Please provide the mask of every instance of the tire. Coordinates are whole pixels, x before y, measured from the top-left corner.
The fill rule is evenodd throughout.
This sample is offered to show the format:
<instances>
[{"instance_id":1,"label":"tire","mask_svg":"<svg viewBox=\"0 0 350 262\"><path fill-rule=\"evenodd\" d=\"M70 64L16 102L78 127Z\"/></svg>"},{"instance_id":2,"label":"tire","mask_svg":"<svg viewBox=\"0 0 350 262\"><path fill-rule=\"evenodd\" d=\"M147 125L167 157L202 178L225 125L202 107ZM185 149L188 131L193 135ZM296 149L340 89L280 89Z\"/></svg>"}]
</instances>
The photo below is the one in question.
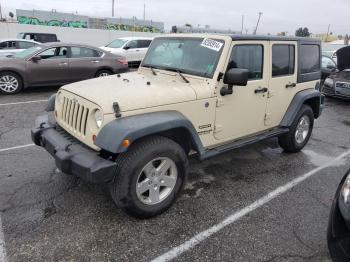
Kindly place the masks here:
<instances>
[{"instance_id":1,"label":"tire","mask_svg":"<svg viewBox=\"0 0 350 262\"><path fill-rule=\"evenodd\" d=\"M110 193L116 205L129 215L139 218L149 218L160 214L167 210L174 202L180 193L187 179L188 159L184 151L181 146L172 140L161 136L153 136L134 143L126 153L119 155L117 159L117 173L115 179L110 185ZM161 164L170 167L164 169L163 175L157 169ZM162 183L166 183L166 186L162 186ZM157 193L159 196L157 200Z\"/></svg>"},{"instance_id":2,"label":"tire","mask_svg":"<svg viewBox=\"0 0 350 262\"><path fill-rule=\"evenodd\" d=\"M112 75L112 72L109 70L100 70L96 73L95 77L97 78L99 77L103 77L107 76Z\"/></svg>"},{"instance_id":3,"label":"tire","mask_svg":"<svg viewBox=\"0 0 350 262\"><path fill-rule=\"evenodd\" d=\"M13 72L1 72L0 75L0 92L1 94L10 95L18 93L23 89L23 81L21 77L17 74Z\"/></svg>"},{"instance_id":4,"label":"tire","mask_svg":"<svg viewBox=\"0 0 350 262\"><path fill-rule=\"evenodd\" d=\"M291 126L289 132L283 135L278 138L279 145L288 153L294 153L298 152L304 148L308 141L312 133L314 121L314 116L313 111L310 106L304 104L298 113Z\"/></svg>"}]
</instances>

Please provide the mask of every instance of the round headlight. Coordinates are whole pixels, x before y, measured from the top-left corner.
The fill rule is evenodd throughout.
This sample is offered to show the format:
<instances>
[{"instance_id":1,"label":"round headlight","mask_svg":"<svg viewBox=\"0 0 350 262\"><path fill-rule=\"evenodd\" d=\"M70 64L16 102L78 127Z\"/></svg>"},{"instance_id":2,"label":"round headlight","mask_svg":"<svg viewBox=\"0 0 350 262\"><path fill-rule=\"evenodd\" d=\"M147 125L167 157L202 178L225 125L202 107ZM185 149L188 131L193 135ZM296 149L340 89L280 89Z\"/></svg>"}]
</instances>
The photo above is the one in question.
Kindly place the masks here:
<instances>
[{"instance_id":1,"label":"round headlight","mask_svg":"<svg viewBox=\"0 0 350 262\"><path fill-rule=\"evenodd\" d=\"M344 182L343 186L342 187L341 194L343 198L345 204L350 204L350 173Z\"/></svg>"},{"instance_id":2,"label":"round headlight","mask_svg":"<svg viewBox=\"0 0 350 262\"><path fill-rule=\"evenodd\" d=\"M330 87L333 87L334 81L333 79L329 78L327 78L324 83L326 85Z\"/></svg>"},{"instance_id":3,"label":"round headlight","mask_svg":"<svg viewBox=\"0 0 350 262\"><path fill-rule=\"evenodd\" d=\"M94 114L97 127L100 128L102 126L103 120L103 116L101 111L97 109L95 112L95 114Z\"/></svg>"}]
</instances>

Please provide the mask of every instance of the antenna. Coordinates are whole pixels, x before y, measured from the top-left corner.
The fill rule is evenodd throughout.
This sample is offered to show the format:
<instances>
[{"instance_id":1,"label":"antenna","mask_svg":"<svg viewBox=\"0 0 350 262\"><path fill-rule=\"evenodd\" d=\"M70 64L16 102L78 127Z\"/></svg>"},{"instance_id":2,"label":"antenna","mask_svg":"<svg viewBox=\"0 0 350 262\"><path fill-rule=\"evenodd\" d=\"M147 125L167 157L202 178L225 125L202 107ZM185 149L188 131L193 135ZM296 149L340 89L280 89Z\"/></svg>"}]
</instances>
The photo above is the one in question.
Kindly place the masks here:
<instances>
[{"instance_id":1,"label":"antenna","mask_svg":"<svg viewBox=\"0 0 350 262\"><path fill-rule=\"evenodd\" d=\"M257 33L257 31L261 17L263 13L261 12L259 12L259 15L256 27L254 31L254 35L258 34Z\"/></svg>"}]
</instances>

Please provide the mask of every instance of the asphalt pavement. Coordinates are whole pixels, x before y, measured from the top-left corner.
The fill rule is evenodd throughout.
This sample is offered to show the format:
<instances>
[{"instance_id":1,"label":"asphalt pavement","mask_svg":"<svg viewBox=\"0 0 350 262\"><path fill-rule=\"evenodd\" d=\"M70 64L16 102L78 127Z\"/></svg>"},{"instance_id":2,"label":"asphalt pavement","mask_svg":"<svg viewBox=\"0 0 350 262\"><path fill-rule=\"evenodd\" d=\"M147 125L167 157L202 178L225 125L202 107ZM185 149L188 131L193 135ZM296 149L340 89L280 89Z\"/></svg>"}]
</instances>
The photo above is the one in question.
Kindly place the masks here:
<instances>
[{"instance_id":1,"label":"asphalt pavement","mask_svg":"<svg viewBox=\"0 0 350 262\"><path fill-rule=\"evenodd\" d=\"M322 117L316 121L312 139L302 152L295 154L286 154L278 146L276 139L272 139L218 156L203 162L191 159L189 180L182 195L171 209L156 218L145 220L134 219L126 215L114 205L106 186L90 184L64 174L57 170L53 159L41 148L31 145L30 130L37 115L44 114L45 101L57 88L34 88L14 96L0 96L0 208L6 254L8 261L149 261L156 258L162 262L162 255L171 253L173 261L330 261L326 240L326 231L329 212L333 196L341 178L350 167L350 102L328 98ZM305 174L313 175L245 214L209 236L200 234L214 228L227 218L241 213L253 203ZM193 246L190 241L194 236L198 240ZM337 161L333 159L349 151Z\"/></svg>"}]
</instances>

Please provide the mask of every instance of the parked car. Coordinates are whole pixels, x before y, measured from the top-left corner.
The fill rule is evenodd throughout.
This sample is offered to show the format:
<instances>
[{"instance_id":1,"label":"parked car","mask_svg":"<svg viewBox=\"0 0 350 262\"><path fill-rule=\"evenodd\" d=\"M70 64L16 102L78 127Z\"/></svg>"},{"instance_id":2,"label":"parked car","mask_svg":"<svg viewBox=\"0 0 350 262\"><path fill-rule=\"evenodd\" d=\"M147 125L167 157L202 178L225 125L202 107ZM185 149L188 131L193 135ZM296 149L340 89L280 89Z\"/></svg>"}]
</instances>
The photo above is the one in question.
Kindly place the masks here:
<instances>
[{"instance_id":1,"label":"parked car","mask_svg":"<svg viewBox=\"0 0 350 262\"><path fill-rule=\"evenodd\" d=\"M328 96L332 96L342 98L350 98L350 46L341 48L337 51L337 55L338 61L337 66L337 70L332 73L324 82L321 90L324 94Z\"/></svg>"},{"instance_id":2,"label":"parked car","mask_svg":"<svg viewBox=\"0 0 350 262\"><path fill-rule=\"evenodd\" d=\"M335 61L331 58L327 56L322 55L321 66L321 71L322 73L321 78L323 82L328 76L329 76L337 70L337 65Z\"/></svg>"},{"instance_id":3,"label":"parked car","mask_svg":"<svg viewBox=\"0 0 350 262\"><path fill-rule=\"evenodd\" d=\"M107 45L99 48L110 52L114 54L121 55L127 58L130 66L139 66L145 55L149 46L151 43L153 38L139 37L127 37L121 38L116 39Z\"/></svg>"},{"instance_id":4,"label":"parked car","mask_svg":"<svg viewBox=\"0 0 350 262\"><path fill-rule=\"evenodd\" d=\"M332 260L332 261L337 262L346 262L350 261L350 169L343 178L336 192L331 209L329 219L327 234L328 246Z\"/></svg>"},{"instance_id":5,"label":"parked car","mask_svg":"<svg viewBox=\"0 0 350 262\"><path fill-rule=\"evenodd\" d=\"M13 39L0 39L0 57L3 57L8 55L12 55L16 53L20 52L31 47L33 47L40 44L40 43L33 41L29 40Z\"/></svg>"},{"instance_id":6,"label":"parked car","mask_svg":"<svg viewBox=\"0 0 350 262\"><path fill-rule=\"evenodd\" d=\"M138 71L115 77L90 80L61 87L57 94L49 98L48 109L56 116L54 122L50 122L47 115L38 118L31 134L35 144L45 148L55 159L56 166L63 172L96 183L108 183L112 197L117 205L129 214L143 218L151 217L162 213L174 203L185 183L188 171L188 156L193 153L201 160L272 137L278 137L279 144L288 153L298 153L307 143L312 133L314 121L322 112L323 95L316 89L320 80L321 44L319 40L306 38L286 38L267 36L241 35L174 34L154 39Z\"/></svg>"},{"instance_id":7,"label":"parked car","mask_svg":"<svg viewBox=\"0 0 350 262\"><path fill-rule=\"evenodd\" d=\"M14 94L29 86L61 85L91 78L105 76L117 73L126 72L128 68L127 60L123 57L111 54L100 49L85 45L80 45L60 43L48 43L30 48L12 56L0 59L0 93L7 94Z\"/></svg>"},{"instance_id":8,"label":"parked car","mask_svg":"<svg viewBox=\"0 0 350 262\"><path fill-rule=\"evenodd\" d=\"M56 34L50 33L35 33L23 32L25 33L20 33L18 34L18 38L22 39L33 40L37 42L43 43L52 42L59 42L59 41Z\"/></svg>"}]
</instances>

